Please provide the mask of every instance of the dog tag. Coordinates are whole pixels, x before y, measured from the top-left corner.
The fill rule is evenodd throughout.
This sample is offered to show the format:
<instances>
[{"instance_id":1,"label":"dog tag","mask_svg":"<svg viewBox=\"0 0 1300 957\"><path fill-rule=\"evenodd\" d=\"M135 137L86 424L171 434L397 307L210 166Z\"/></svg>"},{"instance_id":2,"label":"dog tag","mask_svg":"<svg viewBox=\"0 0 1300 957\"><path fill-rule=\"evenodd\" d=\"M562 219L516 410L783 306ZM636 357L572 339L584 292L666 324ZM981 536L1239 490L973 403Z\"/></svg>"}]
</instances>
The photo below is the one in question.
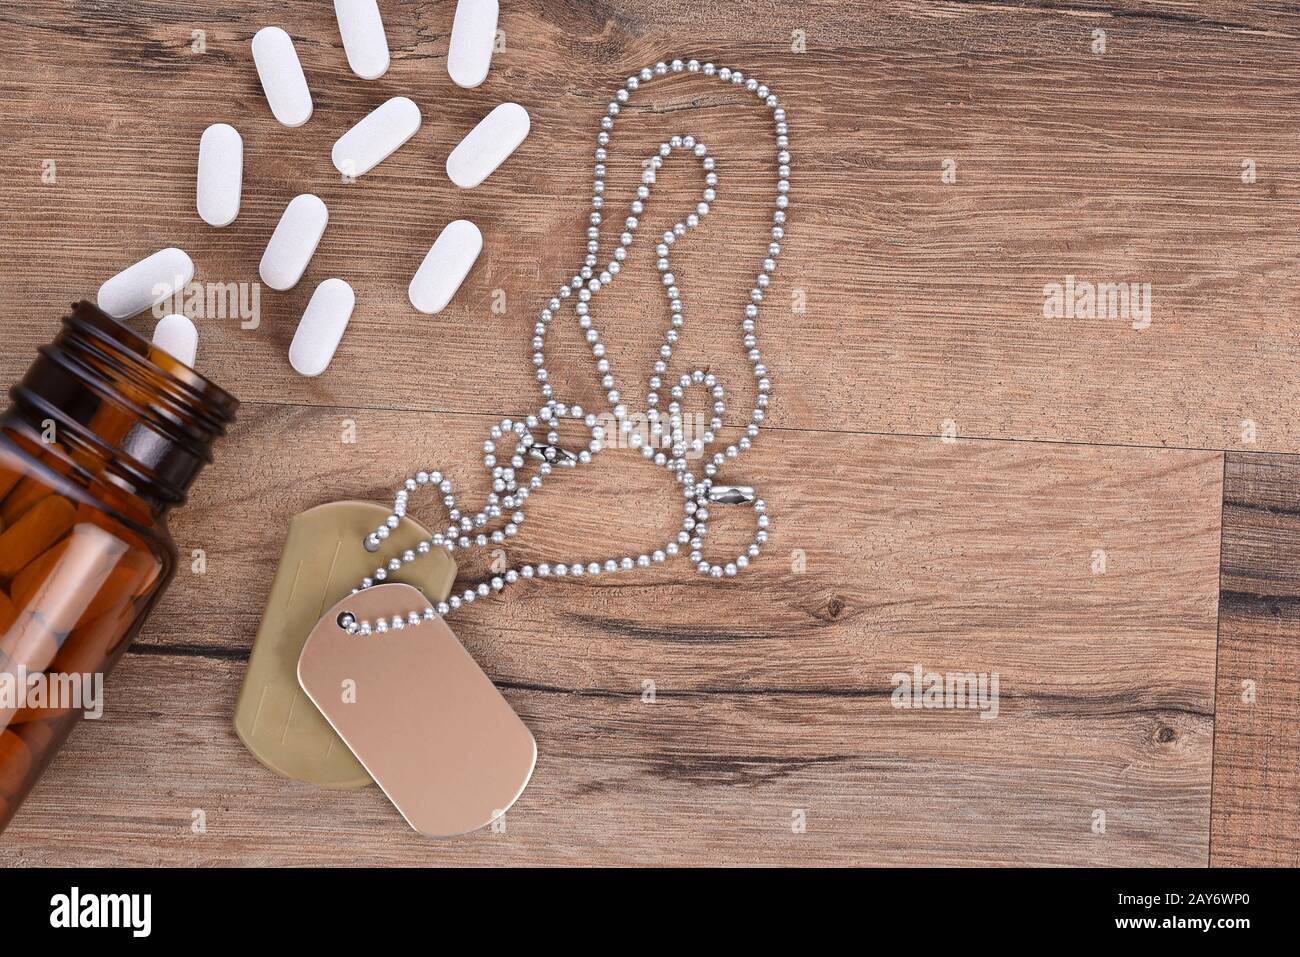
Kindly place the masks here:
<instances>
[{"instance_id":1,"label":"dog tag","mask_svg":"<svg viewBox=\"0 0 1300 957\"><path fill-rule=\"evenodd\" d=\"M536 761L536 744L530 732L441 618L422 621L419 625L363 636L349 634L337 621L344 612L368 621L424 610L430 602L418 589L402 583L385 583L346 597L323 615L306 640L297 667L302 688L407 821L419 833L433 837L453 837L487 825L500 816L517 800L530 778Z\"/></svg>"},{"instance_id":2,"label":"dog tag","mask_svg":"<svg viewBox=\"0 0 1300 957\"><path fill-rule=\"evenodd\" d=\"M380 557L365 550L362 540L388 515L388 508L371 502L343 501L318 505L292 518L233 717L238 737L255 757L278 774L328 788L354 788L369 785L370 777L308 699L297 681L297 665L305 640L325 610L345 596L374 569ZM444 601L456 576L456 565L446 550L438 549L390 575L420 588L428 595ZM430 531L406 515L385 544L399 553L430 537Z\"/></svg>"}]
</instances>

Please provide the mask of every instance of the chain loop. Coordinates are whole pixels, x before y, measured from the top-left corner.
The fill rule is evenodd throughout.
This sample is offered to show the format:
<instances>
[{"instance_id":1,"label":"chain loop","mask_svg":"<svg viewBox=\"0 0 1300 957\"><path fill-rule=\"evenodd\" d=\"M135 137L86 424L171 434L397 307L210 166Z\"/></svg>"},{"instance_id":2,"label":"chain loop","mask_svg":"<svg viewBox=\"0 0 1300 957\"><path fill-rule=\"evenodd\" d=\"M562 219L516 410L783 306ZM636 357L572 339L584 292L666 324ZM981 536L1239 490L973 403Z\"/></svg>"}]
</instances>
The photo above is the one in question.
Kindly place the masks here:
<instances>
[{"instance_id":1,"label":"chain loop","mask_svg":"<svg viewBox=\"0 0 1300 957\"><path fill-rule=\"evenodd\" d=\"M608 437L596 413L556 400L543 353L548 329L563 308L570 305L591 350L620 438L656 465L668 469L682 488L684 517L679 532L661 548L642 554L567 563L524 564L493 576L438 604L372 623L344 614L338 623L352 634L380 633L439 617L523 579L594 576L647 567L686 552L700 573L716 578L735 575L759 555L768 535L767 505L747 486L714 487L717 471L749 449L757 438L770 401L771 383L757 343L756 318L780 254L788 205L791 160L785 112L767 86L728 68L677 59L642 69L617 90L601 122L595 154L593 195L584 265L542 308L534 329L532 357L543 402L537 413L518 422L505 418L491 428L482 453L493 486L482 509L468 517L457 507L452 481L437 471L418 471L396 491L392 514L364 540L367 550L377 551L405 514L411 493L434 489L442 495L450 523L445 530L378 567L354 592L373 586L436 547L451 551L502 544L517 533L526 519L524 505L556 467L581 467L602 451ZM772 112L776 135L778 178L771 237L740 323L742 343L757 383L757 399L744 435L735 444L708 455L723 426L725 391L714 375L697 368L669 387L666 415L659 408L669 361L683 325L685 305L670 264L671 247L710 214L719 178L706 145L691 135L674 135L646 160L642 177L609 262L598 272L608 147L617 116L640 86L670 74L703 74L755 94ZM649 432L643 436L627 408L591 313L591 301L620 273L663 164L676 152L698 159L705 175L705 187L694 210L662 235L656 247L656 263L668 302L671 323L649 377L644 416ZM712 563L702 554L711 505L751 504L757 517L754 539L735 559L724 564ZM683 426L681 399L690 388L703 389L714 404L709 429L688 443ZM559 448L558 425L566 419L582 423L591 435L586 447L576 453ZM689 466L696 457L707 459L698 477ZM535 460L536 472L523 480L522 471ZM533 433L546 429L544 440Z\"/></svg>"}]
</instances>

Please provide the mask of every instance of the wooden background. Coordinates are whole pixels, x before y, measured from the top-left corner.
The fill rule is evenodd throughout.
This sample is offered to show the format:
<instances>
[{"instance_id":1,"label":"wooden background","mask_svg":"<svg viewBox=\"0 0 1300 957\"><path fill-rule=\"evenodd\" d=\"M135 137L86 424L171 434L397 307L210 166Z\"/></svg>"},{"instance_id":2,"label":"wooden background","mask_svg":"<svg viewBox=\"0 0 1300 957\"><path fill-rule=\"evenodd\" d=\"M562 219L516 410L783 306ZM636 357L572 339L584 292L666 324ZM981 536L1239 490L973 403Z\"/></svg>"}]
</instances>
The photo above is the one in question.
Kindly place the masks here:
<instances>
[{"instance_id":1,"label":"wooden background","mask_svg":"<svg viewBox=\"0 0 1300 957\"><path fill-rule=\"evenodd\" d=\"M348 72L329 3L54 0L0 8L0 317L5 335L0 378L15 380L66 306L125 265L166 244L191 252L201 281L250 282L280 210L296 192L315 191L331 208L331 225L304 282L286 295L265 291L257 330L221 318L202 322L198 368L245 400L239 423L173 525L182 553L205 549L206 575L182 574L108 685L107 717L79 728L0 842L2 864L585 863L1300 864L1297 716L1300 712L1300 465L1296 262L1299 257L1300 14L1277 2L923 3L503 0L504 44L483 87L463 92L444 71L452 0L381 0L394 64L382 80L364 82ZM454 618L453 627L538 737L539 768L502 832L431 843L411 833L377 789L331 793L276 777L237 743L230 717L289 514L334 498L381 498L414 467L438 466L478 490L478 451L490 418L534 406L527 340L540 302L581 263L596 123L614 88L637 67L675 56L717 60L769 82L789 110L795 184L788 240L760 327L778 395L758 447L729 472L772 502L773 532L766 558L735 581L704 582L682 561L640 576L527 585ZM766 111L711 80L683 77L655 84L618 120L608 193L620 206L650 149L673 132L707 140L722 177L715 211L674 260L691 318L676 361L717 371L742 422L753 393L734 329L761 250L774 173ZM677 526L671 486L633 455L614 453L537 497L510 560L572 560L657 546ZM666 316L649 252L641 245L599 312L625 392L636 397ZM365 112L394 94L414 97L426 116L420 135L369 176L345 185L328 162L331 142ZM405 285L440 227L463 216L482 227L485 252L451 308L434 319L411 310ZM311 289L334 274L354 284L359 305L331 370L315 381L295 376L284 355ZM233 226L213 231L192 210L198 135L217 120L237 125L246 145L244 208ZM482 114L507 98L529 108L534 133L480 189L457 191L441 169L447 153ZM287 131L269 116L248 51L253 32L274 23L293 34L317 105L306 127ZM1000 715L892 708L891 674L926 669L1000 674ZM1043 286L1066 278L1152 284L1152 325L1137 331L1126 318L1044 319ZM552 366L567 393L592 401L591 360L571 329L558 337ZM662 176L645 235L680 216L699 177L682 166ZM718 523L719 548L751 518Z\"/></svg>"}]
</instances>

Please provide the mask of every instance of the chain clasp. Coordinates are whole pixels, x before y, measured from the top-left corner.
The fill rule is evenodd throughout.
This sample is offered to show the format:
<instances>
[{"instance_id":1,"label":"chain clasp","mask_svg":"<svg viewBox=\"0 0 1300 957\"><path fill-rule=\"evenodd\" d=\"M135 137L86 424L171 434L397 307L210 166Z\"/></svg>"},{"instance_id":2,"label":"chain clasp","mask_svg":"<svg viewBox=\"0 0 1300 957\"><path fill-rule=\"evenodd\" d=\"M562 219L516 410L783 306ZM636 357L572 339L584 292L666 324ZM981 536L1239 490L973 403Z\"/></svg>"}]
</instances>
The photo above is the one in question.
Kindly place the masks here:
<instances>
[{"instance_id":1,"label":"chain clasp","mask_svg":"<svg viewBox=\"0 0 1300 957\"><path fill-rule=\"evenodd\" d=\"M574 453L554 445L534 446L528 449L530 456L553 465L573 468L578 464L578 456Z\"/></svg>"},{"instance_id":2,"label":"chain clasp","mask_svg":"<svg viewBox=\"0 0 1300 957\"><path fill-rule=\"evenodd\" d=\"M707 499L710 504L737 505L752 505L756 498L753 487L747 486L714 486L709 489Z\"/></svg>"}]
</instances>

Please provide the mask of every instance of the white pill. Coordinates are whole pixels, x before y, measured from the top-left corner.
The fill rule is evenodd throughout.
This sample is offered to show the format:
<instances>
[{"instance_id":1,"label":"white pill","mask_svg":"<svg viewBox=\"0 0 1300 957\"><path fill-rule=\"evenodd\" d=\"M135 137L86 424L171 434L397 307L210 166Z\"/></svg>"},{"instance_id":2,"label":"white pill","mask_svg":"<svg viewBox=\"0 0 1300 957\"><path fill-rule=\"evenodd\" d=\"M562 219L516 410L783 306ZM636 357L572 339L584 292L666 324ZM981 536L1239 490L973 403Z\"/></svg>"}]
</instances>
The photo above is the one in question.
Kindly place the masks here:
<instances>
[{"instance_id":1,"label":"white pill","mask_svg":"<svg viewBox=\"0 0 1300 957\"><path fill-rule=\"evenodd\" d=\"M438 314L449 303L473 265L482 249L482 234L473 223L466 220L458 220L450 223L444 228L425 257L409 286L409 298L416 309L425 314Z\"/></svg>"},{"instance_id":2,"label":"white pill","mask_svg":"<svg viewBox=\"0 0 1300 957\"><path fill-rule=\"evenodd\" d=\"M303 376L313 377L321 374L329 365L346 328L355 305L354 293L348 282L332 277L321 283L312 295L289 348L289 361L293 368Z\"/></svg>"},{"instance_id":3,"label":"white pill","mask_svg":"<svg viewBox=\"0 0 1300 957\"><path fill-rule=\"evenodd\" d=\"M453 149L446 162L446 170L452 181L459 187L466 189L475 187L485 180L526 138L530 129L529 115L523 107L515 103L502 103L491 112Z\"/></svg>"},{"instance_id":4,"label":"white pill","mask_svg":"<svg viewBox=\"0 0 1300 957\"><path fill-rule=\"evenodd\" d=\"M179 248L166 248L131 266L107 280L99 289L97 299L99 308L113 318L122 319L137 315L169 297L189 284L194 274L194 265L189 256Z\"/></svg>"},{"instance_id":5,"label":"white pill","mask_svg":"<svg viewBox=\"0 0 1300 957\"><path fill-rule=\"evenodd\" d=\"M313 110L312 98L293 41L283 29L276 27L265 27L253 37L252 50L259 78L272 113L282 125L292 128L301 126L311 117Z\"/></svg>"},{"instance_id":6,"label":"white pill","mask_svg":"<svg viewBox=\"0 0 1300 957\"><path fill-rule=\"evenodd\" d=\"M488 73L495 43L499 9L497 0L458 0L450 39L447 66L450 77L458 85L464 88L475 88L484 81Z\"/></svg>"},{"instance_id":7,"label":"white pill","mask_svg":"<svg viewBox=\"0 0 1300 957\"><path fill-rule=\"evenodd\" d=\"M394 97L379 106L341 136L332 149L332 161L341 174L354 177L364 175L389 156L414 135L420 128L421 116L418 106L406 97Z\"/></svg>"},{"instance_id":8,"label":"white pill","mask_svg":"<svg viewBox=\"0 0 1300 957\"><path fill-rule=\"evenodd\" d=\"M315 252L328 222L328 210L323 201L313 194L303 194L296 197L288 204L275 229L260 262L259 272L263 282L274 290L285 291L297 284Z\"/></svg>"},{"instance_id":9,"label":"white pill","mask_svg":"<svg viewBox=\"0 0 1300 957\"><path fill-rule=\"evenodd\" d=\"M197 180L197 211L204 222L215 227L223 227L234 221L239 212L242 186L243 141L237 130L228 124L214 124L205 129L200 141Z\"/></svg>"},{"instance_id":10,"label":"white pill","mask_svg":"<svg viewBox=\"0 0 1300 957\"><path fill-rule=\"evenodd\" d=\"M193 369L198 345L198 332L192 321L186 316L179 314L173 314L165 317L156 325L153 336L153 344Z\"/></svg>"},{"instance_id":11,"label":"white pill","mask_svg":"<svg viewBox=\"0 0 1300 957\"><path fill-rule=\"evenodd\" d=\"M375 79L387 72L390 64L390 54L381 15L376 0L334 0L334 6L347 60L354 73L364 79Z\"/></svg>"}]
</instances>

